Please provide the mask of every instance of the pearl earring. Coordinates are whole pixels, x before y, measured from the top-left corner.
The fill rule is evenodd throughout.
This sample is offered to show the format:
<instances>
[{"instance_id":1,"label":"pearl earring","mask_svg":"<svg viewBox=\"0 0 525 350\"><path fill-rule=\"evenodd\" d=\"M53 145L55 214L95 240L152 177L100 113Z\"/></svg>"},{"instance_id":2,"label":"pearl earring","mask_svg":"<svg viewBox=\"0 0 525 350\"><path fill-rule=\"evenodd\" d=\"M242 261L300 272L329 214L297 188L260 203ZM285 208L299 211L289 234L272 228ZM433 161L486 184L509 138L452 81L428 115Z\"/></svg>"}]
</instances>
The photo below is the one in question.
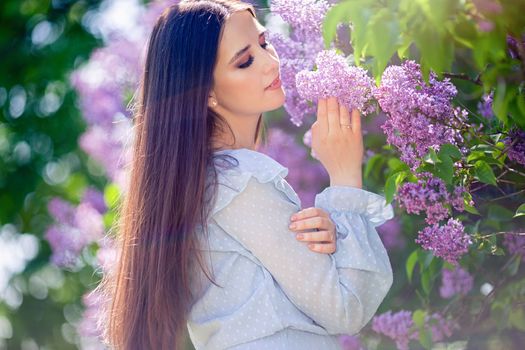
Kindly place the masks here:
<instances>
[{"instance_id":1,"label":"pearl earring","mask_svg":"<svg viewBox=\"0 0 525 350\"><path fill-rule=\"evenodd\" d=\"M212 106L215 107L217 106L217 101L216 100L212 100Z\"/></svg>"}]
</instances>

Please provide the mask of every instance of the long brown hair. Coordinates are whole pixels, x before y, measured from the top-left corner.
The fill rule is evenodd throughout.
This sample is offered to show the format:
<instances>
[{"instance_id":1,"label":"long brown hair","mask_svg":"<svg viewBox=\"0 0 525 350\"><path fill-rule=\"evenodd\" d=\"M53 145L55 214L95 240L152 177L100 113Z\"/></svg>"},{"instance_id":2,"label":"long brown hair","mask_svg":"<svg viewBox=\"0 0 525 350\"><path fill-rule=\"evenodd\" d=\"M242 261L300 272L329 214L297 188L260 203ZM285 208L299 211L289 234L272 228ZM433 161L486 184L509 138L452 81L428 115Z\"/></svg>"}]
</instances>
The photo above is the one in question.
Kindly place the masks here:
<instances>
[{"instance_id":1,"label":"long brown hair","mask_svg":"<svg viewBox=\"0 0 525 350\"><path fill-rule=\"evenodd\" d=\"M224 22L233 12L247 10L256 16L253 6L239 1L227 0L182 1L166 9L158 19L149 38L146 59L134 115L134 144L129 186L119 213L117 244L118 260L112 272L104 275L99 288L109 300L104 313L106 318L102 326L104 341L113 349L176 349L181 347L186 328L187 316L193 301L190 279L196 261L202 267L197 234L200 228L207 234L206 225L212 198L206 193L216 194L217 176L214 164L213 136L230 128L225 119L207 107L208 99L213 83L213 73ZM253 140L257 143L261 135L261 114ZM212 170L212 182L208 181Z\"/></svg>"}]
</instances>

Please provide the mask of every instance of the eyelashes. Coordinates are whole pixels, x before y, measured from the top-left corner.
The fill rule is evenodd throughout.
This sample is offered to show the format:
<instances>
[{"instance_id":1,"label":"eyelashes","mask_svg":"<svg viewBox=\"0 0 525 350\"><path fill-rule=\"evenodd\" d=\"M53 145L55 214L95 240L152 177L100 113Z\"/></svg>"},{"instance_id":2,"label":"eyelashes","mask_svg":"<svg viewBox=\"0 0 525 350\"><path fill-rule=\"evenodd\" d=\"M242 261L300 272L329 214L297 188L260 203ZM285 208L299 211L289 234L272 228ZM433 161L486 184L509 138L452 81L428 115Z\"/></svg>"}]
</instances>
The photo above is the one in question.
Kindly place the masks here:
<instances>
[{"instance_id":1,"label":"eyelashes","mask_svg":"<svg viewBox=\"0 0 525 350\"><path fill-rule=\"evenodd\" d=\"M253 62L254 61L254 57L250 55L247 61L244 63L238 66L239 68L243 69L249 67ZM266 40L261 46L261 48L262 46L265 50L269 44Z\"/></svg>"}]
</instances>

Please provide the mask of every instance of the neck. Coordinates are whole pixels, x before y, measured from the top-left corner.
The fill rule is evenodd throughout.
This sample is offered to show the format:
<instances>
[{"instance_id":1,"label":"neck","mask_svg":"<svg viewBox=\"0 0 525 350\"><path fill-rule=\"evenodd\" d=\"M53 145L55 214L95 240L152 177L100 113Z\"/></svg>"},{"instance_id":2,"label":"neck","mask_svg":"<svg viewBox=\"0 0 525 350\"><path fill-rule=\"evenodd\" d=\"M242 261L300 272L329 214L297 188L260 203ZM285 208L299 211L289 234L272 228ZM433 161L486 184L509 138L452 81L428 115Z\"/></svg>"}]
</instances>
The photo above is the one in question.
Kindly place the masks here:
<instances>
[{"instance_id":1,"label":"neck","mask_svg":"<svg viewBox=\"0 0 525 350\"><path fill-rule=\"evenodd\" d=\"M233 149L246 148L252 150L256 150L257 145L255 142L255 136L259 119L259 115L245 116L231 116L227 117L221 114L229 124L231 131L226 127L224 131L217 130L218 134L214 138L213 145L214 149Z\"/></svg>"}]
</instances>

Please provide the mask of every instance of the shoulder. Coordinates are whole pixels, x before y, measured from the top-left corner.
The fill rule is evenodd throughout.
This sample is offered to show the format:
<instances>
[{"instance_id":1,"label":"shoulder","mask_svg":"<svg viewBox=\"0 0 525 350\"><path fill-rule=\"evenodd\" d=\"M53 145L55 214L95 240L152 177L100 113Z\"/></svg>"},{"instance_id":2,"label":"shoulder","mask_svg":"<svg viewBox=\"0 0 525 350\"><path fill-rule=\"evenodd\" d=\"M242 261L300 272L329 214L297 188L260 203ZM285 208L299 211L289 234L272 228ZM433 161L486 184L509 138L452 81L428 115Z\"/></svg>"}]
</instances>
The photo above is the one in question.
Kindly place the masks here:
<instances>
[{"instance_id":1,"label":"shoulder","mask_svg":"<svg viewBox=\"0 0 525 350\"><path fill-rule=\"evenodd\" d=\"M245 191L249 184L254 184L259 190L276 191L280 191L284 193L287 199L299 207L301 206L300 200L293 188L288 183L285 178L288 174L288 169L277 161L265 154L244 148L232 150L225 150L214 153L214 163L217 174L217 178L218 184L215 199L211 213L212 216L225 207L236 197L241 193ZM265 184L265 186L257 186L257 184Z\"/></svg>"}]
</instances>

